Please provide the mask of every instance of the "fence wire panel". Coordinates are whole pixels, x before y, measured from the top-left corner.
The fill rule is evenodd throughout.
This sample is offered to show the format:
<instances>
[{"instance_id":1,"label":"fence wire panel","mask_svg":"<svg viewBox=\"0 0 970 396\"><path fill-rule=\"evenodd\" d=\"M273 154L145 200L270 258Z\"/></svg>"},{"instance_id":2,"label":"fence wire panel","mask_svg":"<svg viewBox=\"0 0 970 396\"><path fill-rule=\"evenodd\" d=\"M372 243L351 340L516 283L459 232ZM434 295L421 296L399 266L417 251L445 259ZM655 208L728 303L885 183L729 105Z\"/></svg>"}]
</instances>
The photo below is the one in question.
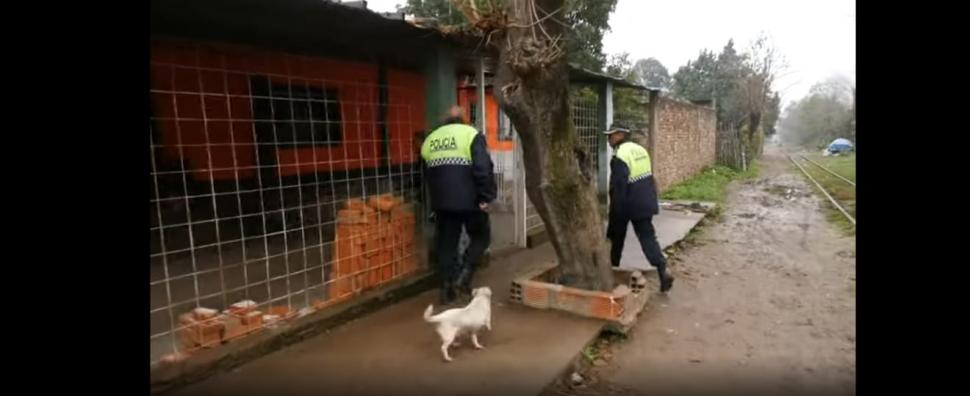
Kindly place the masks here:
<instances>
[{"instance_id":1,"label":"fence wire panel","mask_svg":"<svg viewBox=\"0 0 970 396\"><path fill-rule=\"evenodd\" d=\"M578 96L571 99L571 113L576 131L582 145L586 149L592 168L591 175L596 175L598 171L598 165L597 158L602 129L598 112L598 100L596 96Z\"/></svg>"},{"instance_id":2,"label":"fence wire panel","mask_svg":"<svg viewBox=\"0 0 970 396\"><path fill-rule=\"evenodd\" d=\"M268 54L254 50L180 43L154 42L150 63L152 108L149 121L151 170L150 337L152 363L192 353L201 348L211 348L344 300L422 271L425 265L417 256L416 220L421 214L420 168L417 162L417 134L424 128L423 79L405 72L389 72L385 83L379 81L377 68L364 65L344 68L339 62L284 54Z\"/></svg>"},{"instance_id":3,"label":"fence wire panel","mask_svg":"<svg viewBox=\"0 0 970 396\"><path fill-rule=\"evenodd\" d=\"M511 151L498 151L494 150L490 152L492 158L494 169L494 175L497 187L497 196L495 201L502 210L511 210L513 204L515 189L515 171L513 161L513 155Z\"/></svg>"},{"instance_id":4,"label":"fence wire panel","mask_svg":"<svg viewBox=\"0 0 970 396\"><path fill-rule=\"evenodd\" d=\"M598 100L596 96L587 96L577 95L571 99L571 114L578 137L581 144L588 154L591 175L597 175L598 169L598 163L597 158L599 151L600 134L602 130L598 110ZM528 235L544 231L544 224L532 203L529 199L526 206L526 227ZM598 180L594 178L592 182L597 184Z\"/></svg>"}]
</instances>

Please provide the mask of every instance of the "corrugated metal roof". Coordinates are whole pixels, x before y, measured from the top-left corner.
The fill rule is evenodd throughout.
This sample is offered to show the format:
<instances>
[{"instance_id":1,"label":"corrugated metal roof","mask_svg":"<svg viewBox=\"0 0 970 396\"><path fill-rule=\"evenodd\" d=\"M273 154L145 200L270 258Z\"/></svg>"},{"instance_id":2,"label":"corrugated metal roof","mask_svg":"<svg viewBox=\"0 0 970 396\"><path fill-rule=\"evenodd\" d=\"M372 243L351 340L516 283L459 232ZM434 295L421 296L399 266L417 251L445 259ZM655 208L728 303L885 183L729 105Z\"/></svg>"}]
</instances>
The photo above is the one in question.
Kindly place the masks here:
<instances>
[{"instance_id":1,"label":"corrugated metal roof","mask_svg":"<svg viewBox=\"0 0 970 396\"><path fill-rule=\"evenodd\" d=\"M657 87L651 87L633 83L622 78L604 73L589 70L574 64L570 64L570 80L573 82L578 82L597 83L607 81L613 82L614 86L630 88L649 91L661 91L664 89Z\"/></svg>"},{"instance_id":2,"label":"corrugated metal roof","mask_svg":"<svg viewBox=\"0 0 970 396\"><path fill-rule=\"evenodd\" d=\"M354 59L367 60L381 59L416 69L420 68L425 51L435 45L450 44L441 34L414 26L401 19L392 19L367 9L329 1L312 0L151 0L150 26L153 35L247 45L261 48L309 54L341 54Z\"/></svg>"},{"instance_id":3,"label":"corrugated metal roof","mask_svg":"<svg viewBox=\"0 0 970 396\"><path fill-rule=\"evenodd\" d=\"M434 44L447 44L454 49L457 43L443 36L436 26L425 26L404 20L400 14L381 14L365 8L366 2L341 3L323 0L154 0L150 3L152 32L158 34L256 45L262 47L329 53L335 52L356 53L365 58L373 57L375 53L390 55L403 62L419 66L422 50ZM661 88L644 86L607 74L586 69L570 63L570 81L578 83L599 83L610 81L616 86L651 91L662 91ZM466 63L473 66L470 58L484 57L486 61L486 72L490 73L496 59L485 48L464 48L465 53L459 56Z\"/></svg>"}]
</instances>

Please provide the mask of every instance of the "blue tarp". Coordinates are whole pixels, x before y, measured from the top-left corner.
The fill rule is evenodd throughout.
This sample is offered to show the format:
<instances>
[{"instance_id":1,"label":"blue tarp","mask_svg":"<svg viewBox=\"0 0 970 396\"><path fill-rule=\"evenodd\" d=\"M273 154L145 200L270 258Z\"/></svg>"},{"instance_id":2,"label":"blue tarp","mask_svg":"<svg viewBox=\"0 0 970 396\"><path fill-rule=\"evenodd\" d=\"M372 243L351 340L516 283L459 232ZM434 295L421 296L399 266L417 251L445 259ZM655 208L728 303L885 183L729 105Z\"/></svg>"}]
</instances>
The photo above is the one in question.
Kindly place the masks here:
<instances>
[{"instance_id":1,"label":"blue tarp","mask_svg":"<svg viewBox=\"0 0 970 396\"><path fill-rule=\"evenodd\" d=\"M854 146L851 141L843 138L839 138L831 142L827 149L828 151L833 152L840 152L852 150Z\"/></svg>"}]
</instances>

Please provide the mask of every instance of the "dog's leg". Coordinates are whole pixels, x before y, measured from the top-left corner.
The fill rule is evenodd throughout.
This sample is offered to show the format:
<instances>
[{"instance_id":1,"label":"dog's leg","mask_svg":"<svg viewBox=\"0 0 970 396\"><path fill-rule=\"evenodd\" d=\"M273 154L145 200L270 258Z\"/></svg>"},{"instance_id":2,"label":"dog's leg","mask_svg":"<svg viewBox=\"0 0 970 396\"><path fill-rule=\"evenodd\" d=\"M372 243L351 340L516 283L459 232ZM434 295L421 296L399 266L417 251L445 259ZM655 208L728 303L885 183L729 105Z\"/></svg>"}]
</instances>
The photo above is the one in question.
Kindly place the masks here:
<instances>
[{"instance_id":1,"label":"dog's leg","mask_svg":"<svg viewBox=\"0 0 970 396\"><path fill-rule=\"evenodd\" d=\"M460 330L456 330L452 341L451 346L456 348L461 346L460 339L462 335L462 331Z\"/></svg>"},{"instance_id":2,"label":"dog's leg","mask_svg":"<svg viewBox=\"0 0 970 396\"><path fill-rule=\"evenodd\" d=\"M489 315L486 319L485 323L485 327L486 327L488 331L490 331L492 330L491 325L491 316Z\"/></svg>"},{"instance_id":3,"label":"dog's leg","mask_svg":"<svg viewBox=\"0 0 970 396\"><path fill-rule=\"evenodd\" d=\"M442 354L445 361L450 362L453 360L449 355L448 350L449 345L448 343L444 343L441 347Z\"/></svg>"},{"instance_id":4,"label":"dog's leg","mask_svg":"<svg viewBox=\"0 0 970 396\"><path fill-rule=\"evenodd\" d=\"M476 349L484 349L484 345L483 347L479 342L477 337L477 333L472 333L471 335L471 339L473 344Z\"/></svg>"},{"instance_id":5,"label":"dog's leg","mask_svg":"<svg viewBox=\"0 0 970 396\"><path fill-rule=\"evenodd\" d=\"M453 361L448 352L448 349L454 341L457 334L454 329L444 329L440 333L442 340L442 344L441 349L444 360L448 362Z\"/></svg>"}]
</instances>

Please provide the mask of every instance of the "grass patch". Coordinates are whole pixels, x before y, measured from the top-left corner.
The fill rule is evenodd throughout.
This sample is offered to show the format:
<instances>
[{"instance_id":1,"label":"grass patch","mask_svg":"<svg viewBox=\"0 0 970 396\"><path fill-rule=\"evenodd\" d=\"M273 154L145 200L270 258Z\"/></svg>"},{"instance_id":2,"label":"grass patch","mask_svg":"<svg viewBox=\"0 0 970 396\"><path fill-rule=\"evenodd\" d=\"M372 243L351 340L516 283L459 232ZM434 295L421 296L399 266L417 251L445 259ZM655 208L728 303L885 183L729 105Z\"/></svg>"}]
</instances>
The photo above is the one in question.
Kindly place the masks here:
<instances>
[{"instance_id":1,"label":"grass patch","mask_svg":"<svg viewBox=\"0 0 970 396\"><path fill-rule=\"evenodd\" d=\"M856 188L835 176L810 163L800 161L805 170L834 198L838 201L849 214L855 217L856 213ZM819 154L807 154L804 156L855 183L856 176L856 163L854 154L845 155L837 157L826 157ZM855 234L855 226L850 222L826 199L825 213L828 220L833 223L846 234Z\"/></svg>"},{"instance_id":2,"label":"grass patch","mask_svg":"<svg viewBox=\"0 0 970 396\"><path fill-rule=\"evenodd\" d=\"M625 341L628 337L624 334L619 332L607 330L602 330L597 336L595 340L584 348L581 353L586 362L591 364L596 360L600 358L605 358L604 353L609 350L611 346Z\"/></svg>"},{"instance_id":3,"label":"grass patch","mask_svg":"<svg viewBox=\"0 0 970 396\"><path fill-rule=\"evenodd\" d=\"M839 211L833 207L831 203L826 201L826 206L824 210L827 220L834 224L842 232L846 235L855 235L855 226ZM853 211L846 209L850 214L854 215Z\"/></svg>"},{"instance_id":4,"label":"grass patch","mask_svg":"<svg viewBox=\"0 0 970 396\"><path fill-rule=\"evenodd\" d=\"M585 358L587 362L592 363L599 355L599 351L595 345L588 345L583 349L582 354L584 358Z\"/></svg>"},{"instance_id":5,"label":"grass patch","mask_svg":"<svg viewBox=\"0 0 970 396\"><path fill-rule=\"evenodd\" d=\"M755 178L758 174L758 167L756 162L751 164L747 171L742 172L723 166L707 167L690 179L673 186L663 193L661 198L665 200L681 200L702 201L722 203L725 197L726 187L731 181Z\"/></svg>"},{"instance_id":6,"label":"grass patch","mask_svg":"<svg viewBox=\"0 0 970 396\"><path fill-rule=\"evenodd\" d=\"M826 167L836 173L854 182L856 181L856 160L854 152L849 154L844 154L837 157L833 156L826 157L820 154L805 154L806 157ZM842 182L843 184L847 185L846 183Z\"/></svg>"}]
</instances>

